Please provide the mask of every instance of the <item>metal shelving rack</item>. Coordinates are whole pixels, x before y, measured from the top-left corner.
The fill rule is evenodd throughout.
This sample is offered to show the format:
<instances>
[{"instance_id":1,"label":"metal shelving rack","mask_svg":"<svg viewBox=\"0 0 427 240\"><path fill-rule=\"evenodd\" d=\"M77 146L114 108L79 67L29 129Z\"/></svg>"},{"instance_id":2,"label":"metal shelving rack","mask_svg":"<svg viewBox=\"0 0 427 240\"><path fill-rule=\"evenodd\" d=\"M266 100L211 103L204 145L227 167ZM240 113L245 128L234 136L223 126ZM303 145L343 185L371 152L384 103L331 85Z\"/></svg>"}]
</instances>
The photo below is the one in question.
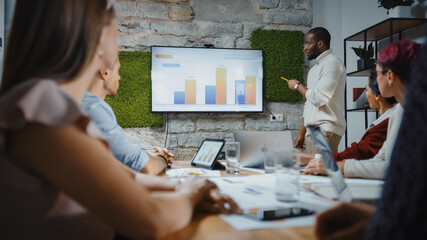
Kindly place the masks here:
<instances>
[{"instance_id":1,"label":"metal shelving rack","mask_svg":"<svg viewBox=\"0 0 427 240\"><path fill-rule=\"evenodd\" d=\"M368 41L375 43L375 52L374 56L377 57L378 53L378 42L387 38L389 39L389 43L393 43L393 36L398 35L398 40L402 39L402 32L423 24L427 23L427 19L413 18L389 18L363 30L344 39L344 64L347 68L347 42L352 41L359 41L364 43L364 49L367 50ZM345 92L345 113L346 125L347 123L347 112L364 112L365 116L365 128L369 127L368 126L368 112L375 112L375 110L370 109L367 107L365 108L347 109L347 85L346 83ZM354 71L346 74L347 76L352 77L369 76L370 72L370 69L363 69L365 70ZM346 127L345 138L345 146L348 147L348 132ZM378 118L378 111L377 116Z\"/></svg>"}]
</instances>

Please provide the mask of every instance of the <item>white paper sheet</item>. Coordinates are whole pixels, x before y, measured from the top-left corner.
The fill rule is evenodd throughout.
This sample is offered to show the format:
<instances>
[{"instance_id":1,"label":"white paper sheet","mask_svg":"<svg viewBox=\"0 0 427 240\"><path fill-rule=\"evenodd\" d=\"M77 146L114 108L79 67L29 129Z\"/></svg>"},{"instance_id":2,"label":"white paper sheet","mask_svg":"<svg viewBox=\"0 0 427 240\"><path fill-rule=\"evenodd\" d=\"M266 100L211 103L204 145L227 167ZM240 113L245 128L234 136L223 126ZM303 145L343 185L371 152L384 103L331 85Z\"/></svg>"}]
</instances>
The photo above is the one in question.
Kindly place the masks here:
<instances>
[{"instance_id":1,"label":"white paper sheet","mask_svg":"<svg viewBox=\"0 0 427 240\"><path fill-rule=\"evenodd\" d=\"M380 197L384 181L380 180L376 180L355 178L346 178L345 181L348 186L353 198L360 199L375 199ZM336 191L332 185L330 177L315 176L305 175L301 175L300 182L301 185L317 192L318 193L330 198L337 198L337 194Z\"/></svg>"},{"instance_id":2,"label":"white paper sheet","mask_svg":"<svg viewBox=\"0 0 427 240\"><path fill-rule=\"evenodd\" d=\"M166 175L170 177L180 177L193 176L198 175L196 176L215 177L220 177L221 175L220 171L218 170L212 170L197 168L179 168L175 169L169 169L166 171Z\"/></svg>"},{"instance_id":3,"label":"white paper sheet","mask_svg":"<svg viewBox=\"0 0 427 240\"><path fill-rule=\"evenodd\" d=\"M240 169L250 171L262 174L266 173L265 172L265 170L264 169L254 168L250 168L244 167Z\"/></svg>"}]
</instances>

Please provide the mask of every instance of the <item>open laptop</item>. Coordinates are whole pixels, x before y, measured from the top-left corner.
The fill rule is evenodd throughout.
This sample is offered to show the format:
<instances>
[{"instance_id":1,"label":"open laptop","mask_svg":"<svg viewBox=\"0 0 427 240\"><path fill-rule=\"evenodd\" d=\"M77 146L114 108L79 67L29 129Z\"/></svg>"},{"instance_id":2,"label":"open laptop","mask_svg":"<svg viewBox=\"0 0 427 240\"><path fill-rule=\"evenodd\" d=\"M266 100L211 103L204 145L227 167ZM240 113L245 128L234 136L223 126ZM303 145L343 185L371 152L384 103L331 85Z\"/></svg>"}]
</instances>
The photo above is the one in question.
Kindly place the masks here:
<instances>
[{"instance_id":1,"label":"open laptop","mask_svg":"<svg viewBox=\"0 0 427 240\"><path fill-rule=\"evenodd\" d=\"M292 136L290 131L237 131L233 132L234 138L236 142L240 142L241 148L241 155L240 153L241 165L243 167L260 168L264 168L264 154L262 150L264 146L264 142L269 141L281 141L283 144L283 146L289 146L289 150L292 150L293 146Z\"/></svg>"},{"instance_id":2,"label":"open laptop","mask_svg":"<svg viewBox=\"0 0 427 240\"><path fill-rule=\"evenodd\" d=\"M315 126L309 126L311 133L311 137L316 148L317 153L321 154L323 162L327 173L331 180L332 185L336 192L339 200L347 202L356 201L368 203L372 203L379 197L382 185L378 185L376 180L365 180L367 181L371 181L375 184L365 184L365 186L358 186L350 187L346 182L344 177L337 164L328 141L321 131L319 127ZM354 189L355 191L350 192L350 188Z\"/></svg>"}]
</instances>

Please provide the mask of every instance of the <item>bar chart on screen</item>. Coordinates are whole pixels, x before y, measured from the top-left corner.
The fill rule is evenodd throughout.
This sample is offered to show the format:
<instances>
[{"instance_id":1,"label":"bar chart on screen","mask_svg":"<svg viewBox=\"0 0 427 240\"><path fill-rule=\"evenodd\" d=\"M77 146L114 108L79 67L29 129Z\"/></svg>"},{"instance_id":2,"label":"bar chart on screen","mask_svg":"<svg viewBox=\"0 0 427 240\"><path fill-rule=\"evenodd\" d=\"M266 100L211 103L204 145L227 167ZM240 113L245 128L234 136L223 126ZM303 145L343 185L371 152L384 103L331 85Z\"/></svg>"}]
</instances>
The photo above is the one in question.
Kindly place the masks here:
<instances>
[{"instance_id":1,"label":"bar chart on screen","mask_svg":"<svg viewBox=\"0 0 427 240\"><path fill-rule=\"evenodd\" d=\"M204 104L227 104L227 91L226 68L216 68L216 85L205 85L204 94L205 96L204 100ZM235 80L235 98L233 103L231 99L232 104L252 104L256 104L255 95L255 86L256 88L255 76L246 76L244 80ZM174 104L196 104L196 79L185 79L185 91L174 91Z\"/></svg>"},{"instance_id":2,"label":"bar chart on screen","mask_svg":"<svg viewBox=\"0 0 427 240\"><path fill-rule=\"evenodd\" d=\"M226 111L235 112L251 112L262 111L262 79L263 75L262 66L262 52L258 50L214 49L191 48L152 47L152 110L162 112L162 111L205 112L222 112Z\"/></svg>"}]
</instances>

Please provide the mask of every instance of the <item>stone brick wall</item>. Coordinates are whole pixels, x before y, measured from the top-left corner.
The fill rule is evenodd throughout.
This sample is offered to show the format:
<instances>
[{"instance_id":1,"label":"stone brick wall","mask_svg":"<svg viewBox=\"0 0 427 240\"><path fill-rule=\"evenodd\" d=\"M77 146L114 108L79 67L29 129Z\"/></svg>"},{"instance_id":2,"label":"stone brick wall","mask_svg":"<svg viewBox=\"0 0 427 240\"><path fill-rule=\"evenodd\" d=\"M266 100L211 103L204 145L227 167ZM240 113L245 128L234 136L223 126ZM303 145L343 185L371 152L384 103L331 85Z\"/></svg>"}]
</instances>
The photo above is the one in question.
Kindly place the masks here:
<instances>
[{"instance_id":1,"label":"stone brick wall","mask_svg":"<svg viewBox=\"0 0 427 240\"><path fill-rule=\"evenodd\" d=\"M116 0L115 7L117 17L116 24L119 31L119 42L120 50L132 50L149 51L151 45L168 46L202 47L206 44L212 44L218 48L250 48L250 40L251 32L257 28L287 30L298 30L306 33L311 27L313 19L312 8L312 0ZM200 113L196 114L165 114L164 121L168 129L167 147L174 151L180 160L190 159L203 139L208 138L224 138L228 140L233 140L233 131L267 131L290 130L295 138L301 123L303 103L290 104L286 103L268 103L267 107L273 114L283 114L284 122L270 122L268 112L261 113L243 114ZM154 146L164 146L166 127L161 129L139 128L124 129L130 138L144 149L150 149Z\"/></svg>"}]
</instances>

